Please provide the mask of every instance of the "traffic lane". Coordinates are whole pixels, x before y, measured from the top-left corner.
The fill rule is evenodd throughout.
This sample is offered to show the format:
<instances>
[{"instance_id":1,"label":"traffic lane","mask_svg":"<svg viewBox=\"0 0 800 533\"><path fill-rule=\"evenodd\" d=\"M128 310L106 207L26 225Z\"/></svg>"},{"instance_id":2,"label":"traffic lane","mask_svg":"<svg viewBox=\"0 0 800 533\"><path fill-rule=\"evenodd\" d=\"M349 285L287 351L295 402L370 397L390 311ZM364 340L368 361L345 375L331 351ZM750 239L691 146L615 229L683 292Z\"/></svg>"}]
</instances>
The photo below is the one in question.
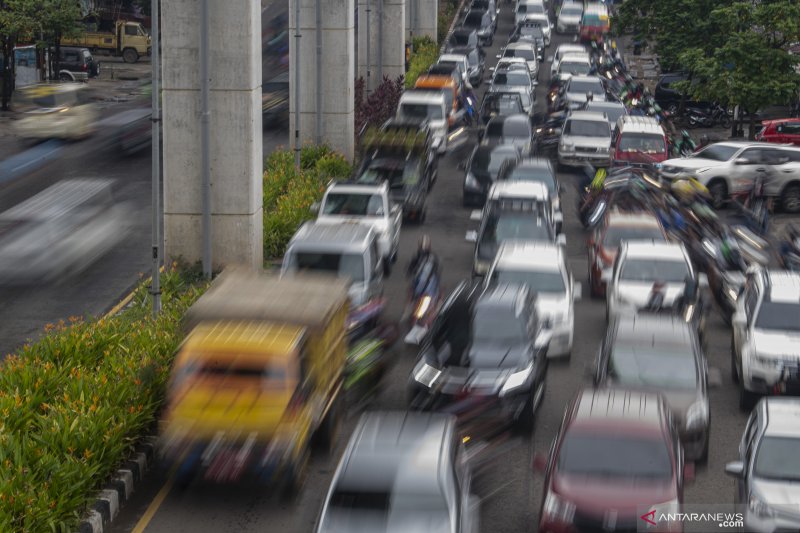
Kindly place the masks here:
<instances>
[{"instance_id":1,"label":"traffic lane","mask_svg":"<svg viewBox=\"0 0 800 533\"><path fill-rule=\"evenodd\" d=\"M113 195L117 202L126 203L130 208L130 233L122 242L81 273L54 284L0 289L0 357L11 353L29 339L38 338L46 324L66 320L71 316L97 316L104 312L138 281L141 273L148 272L150 265L150 154L146 152L121 160L109 153L93 157L83 157L78 154L91 153L89 147L76 145L76 154L67 154L57 161L1 190L2 203L10 206L63 179L76 178L102 178L115 180Z\"/></svg>"}]
</instances>

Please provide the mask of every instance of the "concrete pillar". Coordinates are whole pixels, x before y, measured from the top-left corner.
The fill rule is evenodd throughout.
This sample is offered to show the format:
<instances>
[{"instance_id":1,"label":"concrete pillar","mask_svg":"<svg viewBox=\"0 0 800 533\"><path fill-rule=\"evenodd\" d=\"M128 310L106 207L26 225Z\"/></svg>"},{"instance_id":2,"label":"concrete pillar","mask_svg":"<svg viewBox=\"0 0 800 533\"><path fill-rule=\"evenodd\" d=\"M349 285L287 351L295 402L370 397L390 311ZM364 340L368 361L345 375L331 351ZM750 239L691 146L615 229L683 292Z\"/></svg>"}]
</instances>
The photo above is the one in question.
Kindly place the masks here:
<instances>
[{"instance_id":1,"label":"concrete pillar","mask_svg":"<svg viewBox=\"0 0 800 533\"><path fill-rule=\"evenodd\" d=\"M437 40L438 18L438 4L437 0L406 0L406 39L410 41L413 37L429 36L435 43Z\"/></svg>"},{"instance_id":2,"label":"concrete pillar","mask_svg":"<svg viewBox=\"0 0 800 533\"><path fill-rule=\"evenodd\" d=\"M261 266L263 262L262 174L263 170L261 103L261 22L259 0L239 0L235 2L219 2L211 0L210 5L210 82L212 254L215 269L233 263ZM199 261L202 256L201 218L202 214L200 86L199 71L200 9L197 0L162 0L162 16L163 98L163 133L164 225L165 257L174 259L180 257L191 262Z\"/></svg>"},{"instance_id":3,"label":"concrete pillar","mask_svg":"<svg viewBox=\"0 0 800 533\"><path fill-rule=\"evenodd\" d=\"M355 77L354 52L355 41L354 18L354 0L289 0L290 75L290 144L293 148L295 143L294 135L298 104L295 100L295 67L298 52L295 35L295 2L300 2L300 82L299 123L301 145L314 142L316 135L317 75L321 75L321 140L350 160L354 158L354 83ZM316 11L317 1L321 7L321 44L321 64L317 65L317 50Z\"/></svg>"},{"instance_id":4,"label":"concrete pillar","mask_svg":"<svg viewBox=\"0 0 800 533\"><path fill-rule=\"evenodd\" d=\"M405 50L406 0L358 0L358 16L359 20L358 31L358 75L369 81L367 87L371 90L381 83L383 75L393 79L405 73ZM369 8L369 53L367 53L367 22ZM367 75L368 69L370 73L369 80ZM369 55L369 66L366 62Z\"/></svg>"}]
</instances>

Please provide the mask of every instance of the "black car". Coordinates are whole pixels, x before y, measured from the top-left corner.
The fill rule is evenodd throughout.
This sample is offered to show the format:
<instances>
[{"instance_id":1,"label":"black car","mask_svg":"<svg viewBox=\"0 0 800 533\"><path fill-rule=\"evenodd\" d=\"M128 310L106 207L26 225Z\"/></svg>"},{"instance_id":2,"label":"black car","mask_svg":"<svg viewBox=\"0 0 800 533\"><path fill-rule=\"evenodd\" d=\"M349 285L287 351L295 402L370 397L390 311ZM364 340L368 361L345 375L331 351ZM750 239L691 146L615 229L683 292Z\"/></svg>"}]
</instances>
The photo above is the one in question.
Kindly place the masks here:
<instances>
[{"instance_id":1,"label":"black car","mask_svg":"<svg viewBox=\"0 0 800 533\"><path fill-rule=\"evenodd\" d=\"M510 37L508 42L511 43L521 41L527 41L535 43L538 57L540 63L544 61L545 38L541 23L533 21L527 21L521 23L515 28Z\"/></svg>"},{"instance_id":2,"label":"black car","mask_svg":"<svg viewBox=\"0 0 800 533\"><path fill-rule=\"evenodd\" d=\"M533 132L529 117L522 114L516 114L505 116L497 116L491 119L487 124L485 129L479 132L480 144L485 145L510 144L518 148L523 156L530 155L532 148L532 140Z\"/></svg>"},{"instance_id":3,"label":"black car","mask_svg":"<svg viewBox=\"0 0 800 533\"><path fill-rule=\"evenodd\" d=\"M464 18L461 24L462 27L475 30L482 46L491 46L493 42L494 30L494 23L492 17L488 10L471 9Z\"/></svg>"},{"instance_id":4,"label":"black car","mask_svg":"<svg viewBox=\"0 0 800 533\"><path fill-rule=\"evenodd\" d=\"M546 354L550 332L543 327L536 312L536 297L525 285L499 284L481 292L480 285L463 281L448 298L425 340L409 381L409 398L412 408L431 408L446 407L472 394L479 396L484 406L492 405L490 412L494 417L517 423L523 431L529 432L532 426L534 415L542 400L547 367Z\"/></svg>"},{"instance_id":5,"label":"black car","mask_svg":"<svg viewBox=\"0 0 800 533\"><path fill-rule=\"evenodd\" d=\"M480 46L477 30L463 27L456 27L448 39L446 46L446 52L449 53L456 47L465 47L475 48Z\"/></svg>"},{"instance_id":6,"label":"black car","mask_svg":"<svg viewBox=\"0 0 800 533\"><path fill-rule=\"evenodd\" d=\"M679 108L681 99L684 95L674 87L676 83L688 81L689 77L688 74L680 73L668 73L661 76L656 84L654 97L658 105L672 115L676 115ZM691 101L687 98L685 102L685 107L692 107L704 109L710 108L711 104L707 102L697 102Z\"/></svg>"},{"instance_id":7,"label":"black car","mask_svg":"<svg viewBox=\"0 0 800 533\"><path fill-rule=\"evenodd\" d=\"M95 60L88 48L60 46L59 65L59 80L64 81L85 81L91 78L95 78L99 76L100 68L100 63Z\"/></svg>"},{"instance_id":8,"label":"black car","mask_svg":"<svg viewBox=\"0 0 800 533\"><path fill-rule=\"evenodd\" d=\"M468 77L471 85L474 87L480 86L483 80L485 69L485 52L479 47L457 46L449 49L449 53L454 54L458 54L466 56L468 61Z\"/></svg>"},{"instance_id":9,"label":"black car","mask_svg":"<svg viewBox=\"0 0 800 533\"><path fill-rule=\"evenodd\" d=\"M546 154L551 152L554 154L557 149L566 117L568 113L562 112L549 114L544 122L536 126L534 136L534 143L536 154Z\"/></svg>"},{"instance_id":10,"label":"black car","mask_svg":"<svg viewBox=\"0 0 800 533\"><path fill-rule=\"evenodd\" d=\"M504 169L520 159L520 152L512 145L501 144L494 146L481 145L475 148L467 162L460 167L466 172L463 189L463 200L464 206L482 206L486 199L486 196L491 185L504 170Z\"/></svg>"},{"instance_id":11,"label":"black car","mask_svg":"<svg viewBox=\"0 0 800 533\"><path fill-rule=\"evenodd\" d=\"M482 124L486 124L492 119L497 116L504 116L516 114L525 114L520 94L517 92L501 92L487 92L484 96L479 115Z\"/></svg>"}]
</instances>

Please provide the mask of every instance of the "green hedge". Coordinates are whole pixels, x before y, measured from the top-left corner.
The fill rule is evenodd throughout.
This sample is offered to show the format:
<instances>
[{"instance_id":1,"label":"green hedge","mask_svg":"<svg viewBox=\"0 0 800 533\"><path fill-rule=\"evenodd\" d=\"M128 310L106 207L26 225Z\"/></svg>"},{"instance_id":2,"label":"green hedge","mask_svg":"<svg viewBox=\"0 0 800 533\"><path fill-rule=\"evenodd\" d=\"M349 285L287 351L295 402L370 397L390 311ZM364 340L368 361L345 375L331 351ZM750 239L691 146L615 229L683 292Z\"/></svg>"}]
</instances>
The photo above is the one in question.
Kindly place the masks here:
<instances>
[{"instance_id":1,"label":"green hedge","mask_svg":"<svg viewBox=\"0 0 800 533\"><path fill-rule=\"evenodd\" d=\"M268 261L282 256L289 240L301 223L314 217L310 209L313 203L320 200L328 182L332 179L340 179L349 177L352 171L352 167L345 158L325 145L303 147L301 154L301 172L297 174L294 163L294 152L287 150L276 150L266 160L263 182L263 206L264 258Z\"/></svg>"},{"instance_id":2,"label":"green hedge","mask_svg":"<svg viewBox=\"0 0 800 533\"><path fill-rule=\"evenodd\" d=\"M451 24L456 15L459 2L458 0L440 0L438 5L437 34L438 42L440 46L443 44L446 38Z\"/></svg>"},{"instance_id":3,"label":"green hedge","mask_svg":"<svg viewBox=\"0 0 800 533\"><path fill-rule=\"evenodd\" d=\"M179 323L184 313L204 288L194 274L179 273L174 266L163 277L163 311L157 320L151 319L150 298L146 287L139 286L130 309L107 320L84 321L76 317L45 328L47 333L41 340L25 346L15 355L10 355L3 361L0 375L0 532L74 531L88 503L140 437L151 428L163 398L173 354L180 341Z\"/></svg>"},{"instance_id":4,"label":"green hedge","mask_svg":"<svg viewBox=\"0 0 800 533\"><path fill-rule=\"evenodd\" d=\"M408 89L413 88L416 81L419 76L425 74L431 66L437 61L439 54L439 50L437 44L427 36L417 37L413 39L413 52L411 55L409 63L409 69L405 76L405 87Z\"/></svg>"}]
</instances>

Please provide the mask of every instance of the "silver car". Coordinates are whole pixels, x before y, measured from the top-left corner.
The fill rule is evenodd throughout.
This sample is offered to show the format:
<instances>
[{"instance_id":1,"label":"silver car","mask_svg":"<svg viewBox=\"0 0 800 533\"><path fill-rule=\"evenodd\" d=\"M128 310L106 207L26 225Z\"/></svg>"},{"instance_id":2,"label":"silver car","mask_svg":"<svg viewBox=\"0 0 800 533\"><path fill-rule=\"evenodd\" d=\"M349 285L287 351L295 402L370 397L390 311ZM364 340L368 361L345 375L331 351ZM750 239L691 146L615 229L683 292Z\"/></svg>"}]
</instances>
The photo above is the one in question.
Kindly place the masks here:
<instances>
[{"instance_id":1,"label":"silver car","mask_svg":"<svg viewBox=\"0 0 800 533\"><path fill-rule=\"evenodd\" d=\"M738 451L739 460L725 464L725 472L736 479L735 503L744 507L744 531L763 533L800 530L800 426L797 422L800 418L800 398L763 398L753 410L745 427Z\"/></svg>"},{"instance_id":2,"label":"silver car","mask_svg":"<svg viewBox=\"0 0 800 533\"><path fill-rule=\"evenodd\" d=\"M610 147L611 147L612 129L605 114L582 111L577 111L570 114L565 121L558 147L558 161L560 165L577 166L582 166L587 162L595 166L609 166L611 162Z\"/></svg>"},{"instance_id":3,"label":"silver car","mask_svg":"<svg viewBox=\"0 0 800 533\"><path fill-rule=\"evenodd\" d=\"M557 33L565 33L578 34L583 12L583 7L582 3L574 2L564 2L561 6L557 19L556 30Z\"/></svg>"},{"instance_id":4,"label":"silver car","mask_svg":"<svg viewBox=\"0 0 800 533\"><path fill-rule=\"evenodd\" d=\"M521 41L514 43L509 43L497 57L498 59L505 58L521 58L527 63L532 79L536 80L538 78L540 65L537 57L537 53L535 45L529 42Z\"/></svg>"},{"instance_id":5,"label":"silver car","mask_svg":"<svg viewBox=\"0 0 800 533\"><path fill-rule=\"evenodd\" d=\"M576 109L582 106L587 100L587 93L592 93L593 97L593 101L607 101L605 89L601 80L598 76L576 76L571 77L567 82L564 88L562 96L562 106L570 110Z\"/></svg>"}]
</instances>

